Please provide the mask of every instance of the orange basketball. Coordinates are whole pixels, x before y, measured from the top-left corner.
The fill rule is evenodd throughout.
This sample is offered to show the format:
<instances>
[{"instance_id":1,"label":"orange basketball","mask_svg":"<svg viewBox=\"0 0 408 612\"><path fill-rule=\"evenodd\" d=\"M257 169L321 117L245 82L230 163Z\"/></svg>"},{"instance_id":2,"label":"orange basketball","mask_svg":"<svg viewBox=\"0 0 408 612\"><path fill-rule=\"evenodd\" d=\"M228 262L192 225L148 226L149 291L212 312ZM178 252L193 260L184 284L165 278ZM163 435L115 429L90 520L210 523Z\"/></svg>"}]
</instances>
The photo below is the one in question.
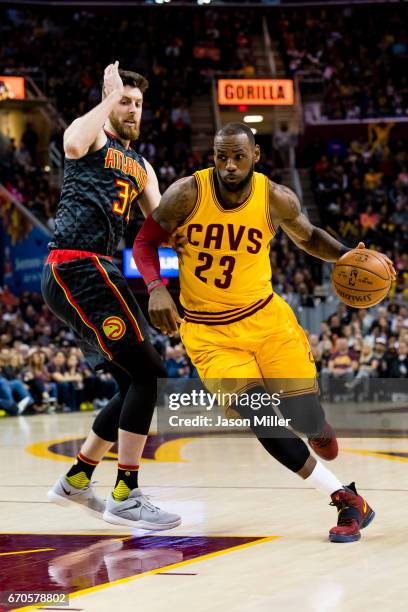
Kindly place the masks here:
<instances>
[{"instance_id":1,"label":"orange basketball","mask_svg":"<svg viewBox=\"0 0 408 612\"><path fill-rule=\"evenodd\" d=\"M346 304L355 308L367 308L376 305L384 299L390 290L391 284L391 274L388 266L377 252L366 249L354 249L343 255L335 264L332 275L332 281L334 289L338 297Z\"/></svg>"}]
</instances>

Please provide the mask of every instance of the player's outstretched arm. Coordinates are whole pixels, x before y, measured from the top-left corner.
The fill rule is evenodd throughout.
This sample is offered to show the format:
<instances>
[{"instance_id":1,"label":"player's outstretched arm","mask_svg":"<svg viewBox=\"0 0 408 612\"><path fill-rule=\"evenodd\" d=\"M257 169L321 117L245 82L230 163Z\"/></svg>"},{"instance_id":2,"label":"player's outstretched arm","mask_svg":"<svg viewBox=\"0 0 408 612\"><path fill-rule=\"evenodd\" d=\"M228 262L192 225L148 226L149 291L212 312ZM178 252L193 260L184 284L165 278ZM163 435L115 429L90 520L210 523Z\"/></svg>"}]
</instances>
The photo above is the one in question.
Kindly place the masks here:
<instances>
[{"instance_id":1,"label":"player's outstretched arm","mask_svg":"<svg viewBox=\"0 0 408 612\"><path fill-rule=\"evenodd\" d=\"M269 195L270 199L271 214L273 218L297 246L310 254L323 260L333 262L346 253L349 249L343 245L324 230L313 225L306 216L302 212L299 200L293 191L284 186L276 184L270 181Z\"/></svg>"},{"instance_id":2,"label":"player's outstretched arm","mask_svg":"<svg viewBox=\"0 0 408 612\"><path fill-rule=\"evenodd\" d=\"M299 200L293 191L284 186L269 182L270 187L269 191L271 215L274 220L293 241L299 248L316 257L329 262L334 262L350 249L345 246L331 236L326 231L311 224L308 218L302 212ZM395 280L396 274L392 261L385 254L377 253L383 257L390 270L392 279ZM365 244L360 241L356 248L365 248Z\"/></svg>"},{"instance_id":3,"label":"player's outstretched arm","mask_svg":"<svg viewBox=\"0 0 408 612\"><path fill-rule=\"evenodd\" d=\"M106 137L103 131L103 127L109 115L112 111L115 105L120 101L123 94L123 83L118 71L118 61L110 65L105 69L104 76L104 100L85 115L74 120L64 133L64 152L67 157L73 159L79 159L91 151L95 151L103 147L106 141Z\"/></svg>"},{"instance_id":4,"label":"player's outstretched arm","mask_svg":"<svg viewBox=\"0 0 408 612\"><path fill-rule=\"evenodd\" d=\"M189 177L180 180L170 186L162 196L159 206L146 219L134 242L133 255L137 266L146 284L150 294L149 307L149 314L152 324L166 334L172 334L178 332L178 324L182 320L169 293L162 283L160 277L160 263L158 253L158 248L162 243L167 241L176 228L182 224L194 208L197 197L197 189L194 177Z\"/></svg>"}]
</instances>

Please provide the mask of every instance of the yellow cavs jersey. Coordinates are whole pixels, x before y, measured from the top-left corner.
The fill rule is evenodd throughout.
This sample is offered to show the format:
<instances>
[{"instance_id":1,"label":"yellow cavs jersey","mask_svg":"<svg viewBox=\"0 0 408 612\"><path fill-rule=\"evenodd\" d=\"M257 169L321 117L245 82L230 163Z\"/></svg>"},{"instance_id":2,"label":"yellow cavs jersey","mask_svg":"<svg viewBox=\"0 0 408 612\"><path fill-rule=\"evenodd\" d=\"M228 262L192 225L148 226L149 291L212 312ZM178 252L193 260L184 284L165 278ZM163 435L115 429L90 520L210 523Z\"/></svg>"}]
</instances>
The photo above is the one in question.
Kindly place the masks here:
<instances>
[{"instance_id":1,"label":"yellow cavs jersey","mask_svg":"<svg viewBox=\"0 0 408 612\"><path fill-rule=\"evenodd\" d=\"M249 315L265 305L272 295L271 279L272 275L269 253L270 242L275 233L270 214L269 201L269 184L266 175L254 172L251 191L248 198L235 209L225 209L217 199L214 181L214 167L194 173L198 190L198 197L195 207L181 227L182 232L188 239L180 266L180 274L181 302L184 308L186 321L210 324L230 323Z\"/></svg>"}]
</instances>

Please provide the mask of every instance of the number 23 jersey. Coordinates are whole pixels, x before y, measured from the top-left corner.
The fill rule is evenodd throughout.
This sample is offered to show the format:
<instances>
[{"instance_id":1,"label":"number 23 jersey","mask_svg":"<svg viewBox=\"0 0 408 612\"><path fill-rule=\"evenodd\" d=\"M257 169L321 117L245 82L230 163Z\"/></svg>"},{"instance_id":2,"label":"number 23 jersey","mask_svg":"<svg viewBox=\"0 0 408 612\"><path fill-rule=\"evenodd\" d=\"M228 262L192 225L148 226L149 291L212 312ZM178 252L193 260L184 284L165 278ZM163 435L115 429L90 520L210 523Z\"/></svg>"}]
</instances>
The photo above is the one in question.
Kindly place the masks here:
<instances>
[{"instance_id":1,"label":"number 23 jersey","mask_svg":"<svg viewBox=\"0 0 408 612\"><path fill-rule=\"evenodd\" d=\"M118 139L107 133L107 142L102 148L79 159L65 159L63 187L55 221L54 240L50 248L84 250L110 256L114 255L123 236L125 227L129 219L132 204L142 192L147 182L147 174L143 158L130 148L125 148Z\"/></svg>"},{"instance_id":2,"label":"number 23 jersey","mask_svg":"<svg viewBox=\"0 0 408 612\"><path fill-rule=\"evenodd\" d=\"M235 209L224 209L216 196L214 167L194 173L198 190L197 202L192 212L181 227L182 232L188 239L180 266L180 276L181 302L185 310L187 320L206 323L221 321L224 313L229 318L235 312L243 312L248 307L269 297L272 293L271 279L272 275L269 253L271 239L275 234L269 207L269 183L267 177L254 171L251 191L247 199Z\"/></svg>"}]
</instances>

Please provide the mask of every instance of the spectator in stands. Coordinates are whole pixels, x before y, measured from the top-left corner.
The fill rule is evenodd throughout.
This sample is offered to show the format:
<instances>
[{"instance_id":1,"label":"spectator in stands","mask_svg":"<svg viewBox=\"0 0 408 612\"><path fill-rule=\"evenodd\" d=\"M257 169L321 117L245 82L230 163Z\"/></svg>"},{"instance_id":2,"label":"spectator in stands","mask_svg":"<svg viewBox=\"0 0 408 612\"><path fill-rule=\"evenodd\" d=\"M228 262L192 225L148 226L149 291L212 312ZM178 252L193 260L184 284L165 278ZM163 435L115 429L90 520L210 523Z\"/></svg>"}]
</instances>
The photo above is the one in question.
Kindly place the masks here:
<instances>
[{"instance_id":1,"label":"spectator in stands","mask_svg":"<svg viewBox=\"0 0 408 612\"><path fill-rule=\"evenodd\" d=\"M408 110L406 81L407 61L406 44L404 38L404 18L398 8L383 6L371 12L367 7L355 7L344 9L326 6L301 9L295 13L291 11L288 17L283 8L280 21L274 20L270 25L280 33L282 50L286 57L287 68L291 74L297 74L301 87L304 81L311 87L318 82L323 89L323 114L331 119L397 116L406 116ZM388 135L373 135L376 141ZM392 34L389 30L392 23Z\"/></svg>"},{"instance_id":2,"label":"spectator in stands","mask_svg":"<svg viewBox=\"0 0 408 612\"><path fill-rule=\"evenodd\" d=\"M387 375L391 378L408 378L408 347L407 342L403 341L399 341L397 352L389 359L387 366Z\"/></svg>"},{"instance_id":3,"label":"spectator in stands","mask_svg":"<svg viewBox=\"0 0 408 612\"><path fill-rule=\"evenodd\" d=\"M332 397L337 392L339 394L344 387L344 383L352 381L358 368L358 363L356 353L351 349L349 349L347 338L338 338L336 342L336 350L332 355L327 368L322 369L322 388L323 394ZM341 382L342 385L337 384L333 386L333 381Z\"/></svg>"},{"instance_id":4,"label":"spectator in stands","mask_svg":"<svg viewBox=\"0 0 408 612\"><path fill-rule=\"evenodd\" d=\"M12 415L17 414L21 414L27 409L34 404L33 398L24 383L21 377L22 364L22 360L19 354L13 349L3 348L0 352L0 407Z\"/></svg>"},{"instance_id":5,"label":"spectator in stands","mask_svg":"<svg viewBox=\"0 0 408 612\"><path fill-rule=\"evenodd\" d=\"M164 185L169 186L175 180L176 176L176 172L173 166L168 162L170 161L165 160L162 165L159 169L159 179Z\"/></svg>"},{"instance_id":6,"label":"spectator in stands","mask_svg":"<svg viewBox=\"0 0 408 612\"><path fill-rule=\"evenodd\" d=\"M296 138L293 133L289 130L289 126L286 122L282 122L278 128L274 131L273 140L273 145L277 155L278 162L278 166L284 168L288 168L290 164L289 161L290 149L295 146L296 142Z\"/></svg>"},{"instance_id":7,"label":"spectator in stands","mask_svg":"<svg viewBox=\"0 0 408 612\"><path fill-rule=\"evenodd\" d=\"M83 381L83 372L81 371L79 358L77 353L78 349L74 348L76 349L70 351L66 360L66 371L65 380L72 384L74 391L75 402L74 405L74 409L77 410L79 409L80 403L83 396L83 390L84 386Z\"/></svg>"},{"instance_id":8,"label":"spectator in stands","mask_svg":"<svg viewBox=\"0 0 408 612\"><path fill-rule=\"evenodd\" d=\"M370 379L378 377L378 372L379 360L374 355L373 348L368 344L363 344L362 350L359 358L358 367L354 380L345 383L346 388L350 390L354 390L357 395L359 391L362 391L365 397L370 397Z\"/></svg>"},{"instance_id":9,"label":"spectator in stands","mask_svg":"<svg viewBox=\"0 0 408 612\"><path fill-rule=\"evenodd\" d=\"M371 146L372 153L373 152L379 151L381 155L386 155L389 151L388 145L391 131L396 124L393 122L381 122L377 124L369 124L368 129L368 141Z\"/></svg>"},{"instance_id":10,"label":"spectator in stands","mask_svg":"<svg viewBox=\"0 0 408 612\"><path fill-rule=\"evenodd\" d=\"M37 149L39 140L38 135L35 130L32 123L28 122L26 125L25 131L23 133L21 140L23 144L24 144L30 155L34 165L37 165Z\"/></svg>"},{"instance_id":11,"label":"spectator in stands","mask_svg":"<svg viewBox=\"0 0 408 612\"><path fill-rule=\"evenodd\" d=\"M181 343L173 347L167 347L166 354L165 365L167 372L169 378L188 378L190 371L185 350Z\"/></svg>"},{"instance_id":12,"label":"spectator in stands","mask_svg":"<svg viewBox=\"0 0 408 612\"><path fill-rule=\"evenodd\" d=\"M53 406L56 404L58 396L57 383L51 380L50 373L46 366L47 358L44 350L34 349L28 358L28 363L23 372L23 378L30 391L34 401L33 407L35 411L40 412Z\"/></svg>"},{"instance_id":13,"label":"spectator in stands","mask_svg":"<svg viewBox=\"0 0 408 612\"><path fill-rule=\"evenodd\" d=\"M33 169L33 160L29 151L23 141L20 145L16 151L14 155L14 160L17 165L22 170L26 173L30 173Z\"/></svg>"},{"instance_id":14,"label":"spectator in stands","mask_svg":"<svg viewBox=\"0 0 408 612\"><path fill-rule=\"evenodd\" d=\"M82 382L82 378L77 370L78 363L75 356L68 361L63 351L57 351L48 366L51 378L57 385L58 403L68 411L74 411L79 409L78 392L77 394L78 385Z\"/></svg>"}]
</instances>

